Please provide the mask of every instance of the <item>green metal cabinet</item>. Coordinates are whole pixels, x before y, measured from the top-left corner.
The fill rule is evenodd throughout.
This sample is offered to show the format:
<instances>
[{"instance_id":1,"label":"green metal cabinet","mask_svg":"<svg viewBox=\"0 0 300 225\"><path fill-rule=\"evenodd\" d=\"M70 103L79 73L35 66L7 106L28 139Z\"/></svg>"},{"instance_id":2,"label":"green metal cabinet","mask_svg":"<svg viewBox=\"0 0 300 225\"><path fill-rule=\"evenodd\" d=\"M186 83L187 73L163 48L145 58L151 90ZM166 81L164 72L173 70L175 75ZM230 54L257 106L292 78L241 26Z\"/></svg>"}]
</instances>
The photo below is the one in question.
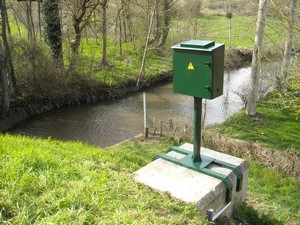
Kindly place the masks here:
<instances>
[{"instance_id":1,"label":"green metal cabinet","mask_svg":"<svg viewBox=\"0 0 300 225\"><path fill-rule=\"evenodd\" d=\"M225 48L223 44L215 43L214 41L198 40L192 40L180 43L172 47L173 51L173 88L175 93L193 96L198 98L213 99L223 94L224 56L224 50Z\"/></svg>"},{"instance_id":2,"label":"green metal cabinet","mask_svg":"<svg viewBox=\"0 0 300 225\"><path fill-rule=\"evenodd\" d=\"M227 163L216 159L201 155L201 126L202 104L202 99L213 99L223 94L224 56L224 45L213 42L215 41L197 40L192 40L180 43L172 47L173 51L173 88L175 93L193 96L194 98L194 139L193 152L188 151L174 146L169 149L168 152L174 151L185 156L181 159L165 154L159 154L158 157L170 162L207 175L222 180L226 188L226 203L228 203L224 208L230 205L231 197L233 186L229 177L229 175L225 175L210 169L210 165L218 165L233 170L237 177L236 190L240 192L243 178L243 175L238 167L238 166Z\"/></svg>"}]
</instances>

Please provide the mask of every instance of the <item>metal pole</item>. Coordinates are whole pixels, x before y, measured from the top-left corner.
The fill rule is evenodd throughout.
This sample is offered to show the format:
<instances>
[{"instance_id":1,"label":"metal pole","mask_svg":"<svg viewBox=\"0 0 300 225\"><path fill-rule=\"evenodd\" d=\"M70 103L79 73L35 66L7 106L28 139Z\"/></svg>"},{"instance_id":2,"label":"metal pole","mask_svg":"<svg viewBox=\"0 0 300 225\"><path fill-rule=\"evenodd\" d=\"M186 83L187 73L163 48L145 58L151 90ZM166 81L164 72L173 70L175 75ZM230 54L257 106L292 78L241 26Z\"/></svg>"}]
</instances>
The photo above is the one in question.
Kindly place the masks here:
<instances>
[{"instance_id":1,"label":"metal pole","mask_svg":"<svg viewBox=\"0 0 300 225\"><path fill-rule=\"evenodd\" d=\"M147 133L146 131L147 125L147 121L146 106L146 94L147 93L143 92L143 102L144 116L144 137L147 137Z\"/></svg>"},{"instance_id":2,"label":"metal pole","mask_svg":"<svg viewBox=\"0 0 300 225\"><path fill-rule=\"evenodd\" d=\"M202 98L194 97L194 135L193 154L193 162L202 162L201 155L200 156L201 142L201 123L202 105Z\"/></svg>"}]
</instances>

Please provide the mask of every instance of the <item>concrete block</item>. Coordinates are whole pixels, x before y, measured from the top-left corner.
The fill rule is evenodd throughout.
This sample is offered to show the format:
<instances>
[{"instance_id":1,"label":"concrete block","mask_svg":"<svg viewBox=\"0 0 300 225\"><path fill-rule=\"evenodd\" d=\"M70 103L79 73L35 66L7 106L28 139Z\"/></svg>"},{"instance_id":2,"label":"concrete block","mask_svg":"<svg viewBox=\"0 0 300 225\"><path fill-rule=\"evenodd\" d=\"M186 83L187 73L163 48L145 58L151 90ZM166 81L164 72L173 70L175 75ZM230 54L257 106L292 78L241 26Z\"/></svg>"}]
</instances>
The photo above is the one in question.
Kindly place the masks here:
<instances>
[{"instance_id":1,"label":"concrete block","mask_svg":"<svg viewBox=\"0 0 300 225\"><path fill-rule=\"evenodd\" d=\"M181 200L185 202L194 203L197 205L201 213L205 215L208 209L212 209L216 212L225 205L226 188L222 181L207 175L186 168L167 161L162 159L157 159L134 173L134 179L160 192L165 192L169 194L173 197ZM237 203L242 202L246 199L246 195L248 180L248 175L249 169L246 161L242 159L201 147L201 155L207 156L238 166L243 175L242 189L238 192L236 190L237 177L232 170L215 165L210 165L208 168L228 176L233 186L231 203L221 216L231 216L234 207ZM180 148L193 151L193 144L183 144ZM175 157L179 159L184 157L184 155L174 152L169 152L168 155Z\"/></svg>"}]
</instances>

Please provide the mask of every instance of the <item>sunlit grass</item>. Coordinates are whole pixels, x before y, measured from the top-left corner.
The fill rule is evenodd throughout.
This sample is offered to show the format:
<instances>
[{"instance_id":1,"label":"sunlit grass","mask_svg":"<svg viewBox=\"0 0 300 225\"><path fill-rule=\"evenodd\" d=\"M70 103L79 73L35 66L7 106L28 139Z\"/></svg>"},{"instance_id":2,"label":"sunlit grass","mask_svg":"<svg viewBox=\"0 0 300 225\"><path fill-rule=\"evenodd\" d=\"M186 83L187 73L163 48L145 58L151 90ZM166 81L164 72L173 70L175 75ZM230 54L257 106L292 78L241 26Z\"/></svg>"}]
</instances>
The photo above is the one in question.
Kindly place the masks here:
<instances>
[{"instance_id":1,"label":"sunlit grass","mask_svg":"<svg viewBox=\"0 0 300 225\"><path fill-rule=\"evenodd\" d=\"M19 224L42 224L46 223L59 224L199 224L201 218L195 206L171 199L168 195L159 194L133 180L131 173L150 162L159 151L167 148L167 143L163 142L154 146L149 144L128 143L112 149L100 149L77 143L63 143L49 139L44 140L18 136L0 135L0 223Z\"/></svg>"},{"instance_id":2,"label":"sunlit grass","mask_svg":"<svg viewBox=\"0 0 300 225\"><path fill-rule=\"evenodd\" d=\"M122 48L120 48L119 43L108 37L107 52L107 59L109 66L102 65L102 44L101 40L96 40L92 38L85 39L87 40L82 40L80 48L80 55L78 69L85 74L90 74L93 79L97 80L110 85L116 85L128 80L137 80L140 71L142 58L142 53L143 49L134 49L133 43L127 42L122 44ZM171 70L171 61L172 59L169 53L158 52L150 49L147 54L147 58L145 68L144 78L148 78L167 71ZM66 59L66 65L68 65L68 59Z\"/></svg>"},{"instance_id":3,"label":"sunlit grass","mask_svg":"<svg viewBox=\"0 0 300 225\"><path fill-rule=\"evenodd\" d=\"M152 161L153 157L176 143L162 139L158 141L142 142L128 142L113 148L105 149L96 148L80 143L55 141L50 139L39 139L20 136L0 135L0 223L17 224L43 224L47 223L60 224L205 224L203 219L195 206L172 199L167 195L158 193L133 180L132 173ZM242 222L254 224L285 224L287 220L300 221L298 212L300 199L299 193L300 183L293 178L276 171L262 167L250 161L250 169L247 205L238 208L238 212L234 212L235 224Z\"/></svg>"},{"instance_id":4,"label":"sunlit grass","mask_svg":"<svg viewBox=\"0 0 300 225\"><path fill-rule=\"evenodd\" d=\"M276 218L280 221L286 221L290 219L300 222L300 216L299 212L300 206L300 192L296 190L300 190L300 182L295 179L280 172L275 170L268 169L251 162L250 166L249 189L248 187L249 195L249 199L251 203L258 202L260 203L256 206L257 208L262 207L267 215L271 215Z\"/></svg>"},{"instance_id":5,"label":"sunlit grass","mask_svg":"<svg viewBox=\"0 0 300 225\"><path fill-rule=\"evenodd\" d=\"M282 108L279 101L278 95L269 95L260 102L257 107L258 116L256 120L245 115L245 110L235 114L229 118L222 124L214 127L220 132L234 138L256 142L268 147L281 150L294 149L300 152L300 141L299 137L300 129L300 122L294 109L292 108Z\"/></svg>"}]
</instances>

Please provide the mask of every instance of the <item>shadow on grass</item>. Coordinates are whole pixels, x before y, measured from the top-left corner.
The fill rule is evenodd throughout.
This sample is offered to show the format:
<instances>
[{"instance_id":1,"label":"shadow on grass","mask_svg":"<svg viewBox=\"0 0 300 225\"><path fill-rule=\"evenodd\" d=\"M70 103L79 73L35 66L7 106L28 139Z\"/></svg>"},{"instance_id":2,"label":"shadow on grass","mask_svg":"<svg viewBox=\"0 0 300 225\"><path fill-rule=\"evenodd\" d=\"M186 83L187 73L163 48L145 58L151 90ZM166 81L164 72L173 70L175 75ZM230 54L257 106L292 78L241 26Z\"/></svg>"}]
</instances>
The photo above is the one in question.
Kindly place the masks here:
<instances>
[{"instance_id":1,"label":"shadow on grass","mask_svg":"<svg viewBox=\"0 0 300 225\"><path fill-rule=\"evenodd\" d=\"M235 208L235 209L233 213L232 218L226 218L218 220L215 224L218 225L234 225L232 224L239 225L284 225L284 222L278 220L274 218L270 215L263 214L263 212L261 213L254 209L253 207L244 203L239 205Z\"/></svg>"}]
</instances>

